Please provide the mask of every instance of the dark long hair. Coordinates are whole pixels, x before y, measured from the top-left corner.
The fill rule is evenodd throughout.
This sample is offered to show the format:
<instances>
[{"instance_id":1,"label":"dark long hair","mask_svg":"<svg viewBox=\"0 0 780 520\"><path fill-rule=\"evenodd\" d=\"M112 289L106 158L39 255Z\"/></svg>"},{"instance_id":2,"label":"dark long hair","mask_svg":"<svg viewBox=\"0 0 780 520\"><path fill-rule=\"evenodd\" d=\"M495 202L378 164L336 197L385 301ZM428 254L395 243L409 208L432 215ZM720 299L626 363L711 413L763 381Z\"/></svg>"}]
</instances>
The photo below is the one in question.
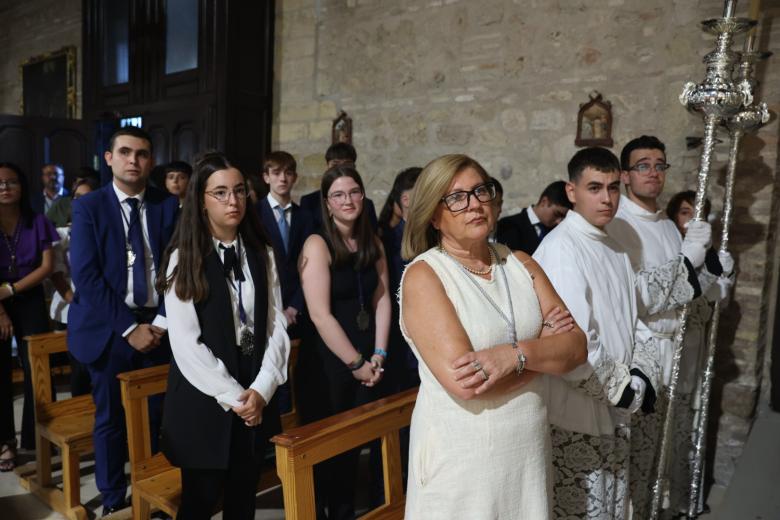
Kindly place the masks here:
<instances>
[{"instance_id":1,"label":"dark long hair","mask_svg":"<svg viewBox=\"0 0 780 520\"><path fill-rule=\"evenodd\" d=\"M420 167L410 167L400 172L395 179L392 188L382 209L378 218L379 228L381 230L386 227L389 227L389 224L392 219L393 211L395 204L401 205L401 196L405 191L413 189L414 185L422 170Z\"/></svg>"},{"instance_id":2,"label":"dark long hair","mask_svg":"<svg viewBox=\"0 0 780 520\"><path fill-rule=\"evenodd\" d=\"M695 207L696 192L690 190L683 191L676 194L671 198L667 205L666 211L667 215L672 221L676 223L676 218L683 202L687 202L691 207ZM704 214L705 218L708 217L711 210L711 203L709 199L705 199L704 208Z\"/></svg>"},{"instance_id":3,"label":"dark long hair","mask_svg":"<svg viewBox=\"0 0 780 520\"><path fill-rule=\"evenodd\" d=\"M5 168L14 172L18 178L21 193L19 203L22 222L25 228L31 228L35 213L31 205L30 198L28 179L22 172L21 168L11 162L0 162L0 168Z\"/></svg>"},{"instance_id":4,"label":"dark long hair","mask_svg":"<svg viewBox=\"0 0 780 520\"><path fill-rule=\"evenodd\" d=\"M321 183L322 229L323 233L333 249L333 266L342 266L349 260L350 252L337 229L329 213L327 205L328 199L328 191L335 180L342 177L350 177L356 182L365 196L365 190L363 182L360 176L353 166L342 164L327 170L323 175ZM354 265L355 269L361 269L374 263L380 258L381 254L372 226L366 211L364 202L362 211L355 224L353 237L357 239L357 258Z\"/></svg>"},{"instance_id":5,"label":"dark long hair","mask_svg":"<svg viewBox=\"0 0 780 520\"><path fill-rule=\"evenodd\" d=\"M170 242L166 249L156 280L156 288L162 294L175 284L176 295L183 300L203 301L208 295L208 285L205 276L205 258L214 251L214 247L204 206L205 191L208 179L215 172L235 167L224 154L217 152L208 152L199 158L195 164L193 174L190 179L179 219ZM259 255L267 255L266 245L269 243L254 209L247 198L245 215L238 227L239 234L246 248L255 250ZM174 250L178 250L178 263L170 276L166 276L171 255ZM246 183L246 175L241 171L242 176Z\"/></svg>"}]
</instances>

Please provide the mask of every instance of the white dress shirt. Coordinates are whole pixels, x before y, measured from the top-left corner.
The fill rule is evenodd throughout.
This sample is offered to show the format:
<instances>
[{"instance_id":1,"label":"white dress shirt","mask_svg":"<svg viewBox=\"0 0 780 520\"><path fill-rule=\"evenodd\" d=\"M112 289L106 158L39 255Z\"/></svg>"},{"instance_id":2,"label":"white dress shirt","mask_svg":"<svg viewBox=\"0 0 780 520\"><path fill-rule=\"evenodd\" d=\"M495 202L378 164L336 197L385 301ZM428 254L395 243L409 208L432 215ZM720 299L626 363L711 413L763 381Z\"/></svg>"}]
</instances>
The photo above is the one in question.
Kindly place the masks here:
<instances>
[{"instance_id":1,"label":"white dress shirt","mask_svg":"<svg viewBox=\"0 0 780 520\"><path fill-rule=\"evenodd\" d=\"M145 190L134 196L139 202L139 218L143 236L146 271L146 278L148 298L143 307L156 307L158 304L158 296L154 286L156 271L147 227L146 208L144 201ZM126 194L119 189L115 183L111 183L119 201L121 210L124 215L122 219L125 233L125 239L127 242L128 224L130 222L131 208L125 201L132 197ZM128 264L127 287L125 302L130 308L137 308L133 300L133 270L132 266Z\"/></svg>"},{"instance_id":2,"label":"white dress shirt","mask_svg":"<svg viewBox=\"0 0 780 520\"><path fill-rule=\"evenodd\" d=\"M278 212L277 207L281 207L284 212L286 222L287 220L288 229L291 224L291 214L292 202L290 202L286 205L282 206L280 202L275 199L269 191L267 199L273 214L273 215L278 227Z\"/></svg>"},{"instance_id":3,"label":"white dress shirt","mask_svg":"<svg viewBox=\"0 0 780 520\"><path fill-rule=\"evenodd\" d=\"M541 230L538 224L542 224L540 220L533 209L533 205L531 205L525 209L527 209L527 215L531 224L536 232L537 236L541 236Z\"/></svg>"},{"instance_id":4,"label":"white dress shirt","mask_svg":"<svg viewBox=\"0 0 780 520\"><path fill-rule=\"evenodd\" d=\"M213 354L210 348L200 340L201 328L193 301L179 299L173 286L164 294L171 349L178 367L186 379L200 391L215 398L225 411L244 404L237 399L245 389L231 376L223 362ZM272 250L267 247L268 306L267 331L255 331L255 334L267 334L268 338L260 371L250 387L259 393L267 404L271 400L277 387L286 381L290 342L286 330L287 322L282 310L281 292ZM253 326L254 312L254 286L243 246L241 252L241 266L246 280L241 284L243 306L247 315L248 325ZM233 325L238 341L240 325L238 305L238 287L231 273L228 286L233 310ZM171 256L166 274L170 276L178 263L178 250L174 250ZM219 247L220 242L214 239L214 245L222 260L223 252ZM224 246L237 245L235 241Z\"/></svg>"}]
</instances>

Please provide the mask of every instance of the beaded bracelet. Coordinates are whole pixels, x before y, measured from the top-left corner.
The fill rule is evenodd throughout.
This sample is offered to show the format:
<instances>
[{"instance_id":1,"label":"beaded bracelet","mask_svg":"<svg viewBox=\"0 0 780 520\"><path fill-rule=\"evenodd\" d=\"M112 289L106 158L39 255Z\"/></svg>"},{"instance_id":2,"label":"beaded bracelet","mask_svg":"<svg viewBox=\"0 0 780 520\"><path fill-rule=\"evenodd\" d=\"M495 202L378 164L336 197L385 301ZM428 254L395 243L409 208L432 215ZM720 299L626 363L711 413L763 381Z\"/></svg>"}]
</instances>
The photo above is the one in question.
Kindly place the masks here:
<instances>
[{"instance_id":1,"label":"beaded bracelet","mask_svg":"<svg viewBox=\"0 0 780 520\"><path fill-rule=\"evenodd\" d=\"M355 371L360 369L365 363L366 362L362 355L363 354L359 354L357 358L353 362L348 364L347 366L351 371Z\"/></svg>"},{"instance_id":2,"label":"beaded bracelet","mask_svg":"<svg viewBox=\"0 0 780 520\"><path fill-rule=\"evenodd\" d=\"M375 348L374 353L374 355L377 355L387 358L388 355L386 350L379 348Z\"/></svg>"},{"instance_id":3,"label":"beaded bracelet","mask_svg":"<svg viewBox=\"0 0 780 520\"><path fill-rule=\"evenodd\" d=\"M518 363L516 367L516 371L518 376L522 375L525 368L526 362L526 357L523 352L519 348L519 343L514 343L513 347L517 352L517 357Z\"/></svg>"}]
</instances>

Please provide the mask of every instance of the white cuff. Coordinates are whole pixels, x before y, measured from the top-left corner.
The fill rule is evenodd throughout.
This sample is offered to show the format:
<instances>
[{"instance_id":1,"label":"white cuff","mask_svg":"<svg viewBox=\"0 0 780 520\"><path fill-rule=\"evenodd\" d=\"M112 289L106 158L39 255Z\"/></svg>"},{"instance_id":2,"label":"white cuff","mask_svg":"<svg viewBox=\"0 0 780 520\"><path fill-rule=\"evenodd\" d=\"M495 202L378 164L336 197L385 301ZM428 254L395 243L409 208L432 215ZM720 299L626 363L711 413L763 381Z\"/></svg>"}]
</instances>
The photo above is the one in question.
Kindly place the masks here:
<instances>
[{"instance_id":1,"label":"white cuff","mask_svg":"<svg viewBox=\"0 0 780 520\"><path fill-rule=\"evenodd\" d=\"M226 411L230 410L234 407L242 406L244 404L237 399L238 395L233 392L227 392L214 396L220 406Z\"/></svg>"},{"instance_id":2,"label":"white cuff","mask_svg":"<svg viewBox=\"0 0 780 520\"><path fill-rule=\"evenodd\" d=\"M151 325L165 330L167 331L167 317L159 314L157 315L156 315Z\"/></svg>"},{"instance_id":3,"label":"white cuff","mask_svg":"<svg viewBox=\"0 0 780 520\"><path fill-rule=\"evenodd\" d=\"M261 368L260 372L254 382L250 386L250 388L258 392L268 405L278 386L278 384L270 373Z\"/></svg>"},{"instance_id":4,"label":"white cuff","mask_svg":"<svg viewBox=\"0 0 780 520\"><path fill-rule=\"evenodd\" d=\"M123 332L122 336L123 338L127 338L138 325L138 323L134 323Z\"/></svg>"}]
</instances>

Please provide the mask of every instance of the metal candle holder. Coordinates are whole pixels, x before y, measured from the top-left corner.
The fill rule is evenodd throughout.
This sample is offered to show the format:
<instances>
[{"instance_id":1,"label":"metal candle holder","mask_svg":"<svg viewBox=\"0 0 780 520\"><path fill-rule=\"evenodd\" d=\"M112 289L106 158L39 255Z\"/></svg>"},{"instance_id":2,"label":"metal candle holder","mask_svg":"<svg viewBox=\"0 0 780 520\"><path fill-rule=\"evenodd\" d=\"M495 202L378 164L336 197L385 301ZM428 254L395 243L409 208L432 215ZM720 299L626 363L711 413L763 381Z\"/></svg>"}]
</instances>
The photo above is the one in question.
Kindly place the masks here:
<instances>
[{"instance_id":1,"label":"metal candle holder","mask_svg":"<svg viewBox=\"0 0 780 520\"><path fill-rule=\"evenodd\" d=\"M752 103L752 90L744 84L734 84L731 78L737 55L730 49L734 35L747 31L756 21L733 17L736 0L726 0L723 17L704 21L701 26L705 31L717 35L716 49L705 56L706 73L704 81L698 84L687 82L680 97L680 102L690 110L702 112L705 122L703 146L697 180L697 189L694 210L694 220L702 220L712 160L716 127L720 121L735 114L743 107ZM656 520L660 512L670 444L682 349L690 308L687 303L682 309L679 318L679 325L675 338L675 349L670 383L668 389L669 394L668 405L663 424L656 476L652 491L651 519Z\"/></svg>"},{"instance_id":2,"label":"metal candle holder","mask_svg":"<svg viewBox=\"0 0 780 520\"><path fill-rule=\"evenodd\" d=\"M714 377L714 361L717 345L717 334L719 326L720 308L719 298L714 304L709 333L705 368L701 385L700 413L696 431L696 437L691 472L690 498L687 516L695 519L701 512L699 501L703 484L703 472L704 454L706 450L706 433L708 425L712 381ZM729 231L733 218L733 211L735 176L738 150L744 134L756 131L769 120L769 112L765 102L744 108L723 122L730 133L730 145L728 166L723 206L722 229L720 248L721 253L727 251L729 239ZM750 41L746 43L747 50L741 54L738 77L740 84L753 91L757 85L754 76L756 62L769 57L771 53L749 51Z\"/></svg>"}]
</instances>

